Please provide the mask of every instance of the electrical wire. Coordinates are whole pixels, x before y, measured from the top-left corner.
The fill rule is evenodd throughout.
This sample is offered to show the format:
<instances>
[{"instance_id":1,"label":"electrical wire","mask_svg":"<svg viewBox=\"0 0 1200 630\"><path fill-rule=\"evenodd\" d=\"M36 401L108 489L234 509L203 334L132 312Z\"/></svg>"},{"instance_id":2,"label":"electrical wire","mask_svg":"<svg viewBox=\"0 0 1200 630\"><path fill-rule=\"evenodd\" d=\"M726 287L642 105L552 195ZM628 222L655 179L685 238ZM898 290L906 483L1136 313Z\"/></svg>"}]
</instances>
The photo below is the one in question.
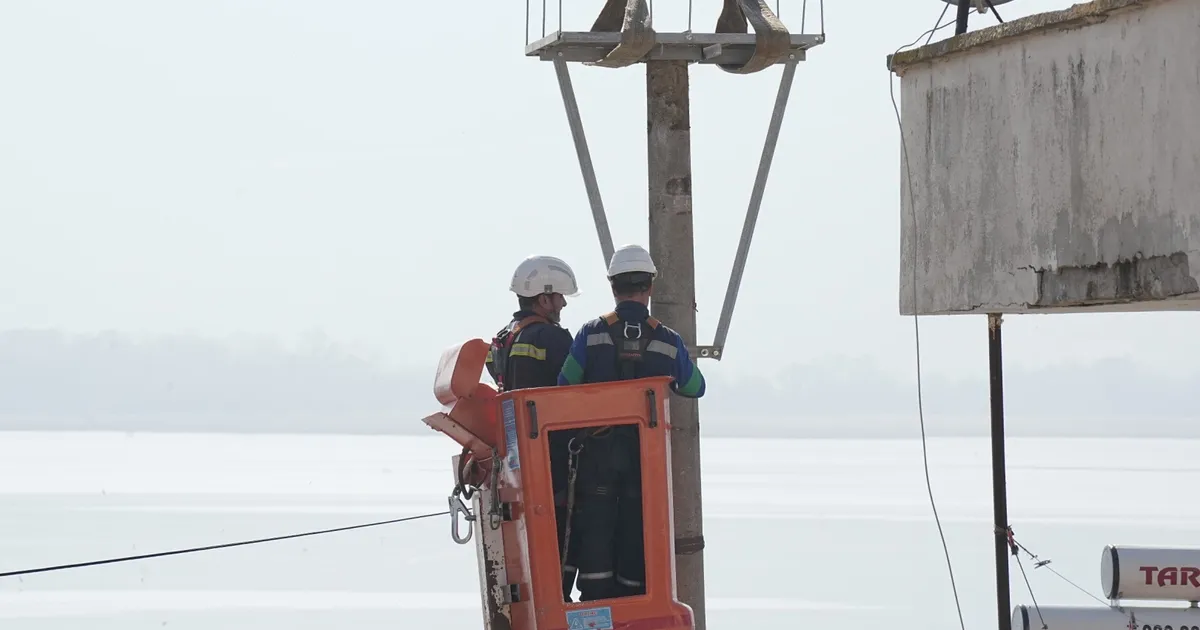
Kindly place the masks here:
<instances>
[{"instance_id":1,"label":"electrical wire","mask_svg":"<svg viewBox=\"0 0 1200 630\"><path fill-rule=\"evenodd\" d=\"M1034 607L1037 614L1043 630L1048 628L1041 611L1028 576L1020 559L1019 555L1014 555L1021 574Z\"/></svg>"},{"instance_id":2,"label":"electrical wire","mask_svg":"<svg viewBox=\"0 0 1200 630\"><path fill-rule=\"evenodd\" d=\"M966 630L950 554L934 496L929 468L927 438L923 406L923 390L921 356L920 325L917 304L918 295L916 266L917 262L918 230L908 153L899 108L895 96L891 68L889 68L889 91L899 130L911 218L912 252L910 257L912 266L912 299L915 351L917 400L925 483L931 507L943 549L961 630ZM927 44L937 31L954 23L941 24L948 8L948 3L932 29L924 32L911 43L896 50L897 53L920 42L922 38L928 36Z\"/></svg>"},{"instance_id":3,"label":"electrical wire","mask_svg":"<svg viewBox=\"0 0 1200 630\"><path fill-rule=\"evenodd\" d=\"M1013 556L1017 557L1018 563L1020 564L1018 552L1024 552L1034 563L1034 570L1041 568L1046 568L1057 577L1080 592L1104 606L1110 606L1110 603L1065 576L1052 567L1050 559L1042 559L1015 538L1011 528L1005 531ZM1036 607L1036 600L1033 601Z\"/></svg>"},{"instance_id":4,"label":"electrical wire","mask_svg":"<svg viewBox=\"0 0 1200 630\"><path fill-rule=\"evenodd\" d=\"M935 28L931 29L927 32L928 36L925 43L927 46L931 41L933 36L938 29L942 27L942 22L947 12L950 5L949 3L945 3L944 9L935 23ZM900 48L896 51L899 52Z\"/></svg>"},{"instance_id":5,"label":"electrical wire","mask_svg":"<svg viewBox=\"0 0 1200 630\"><path fill-rule=\"evenodd\" d=\"M447 515L449 511L434 513L342 527L257 539L153 553L51 566L0 573L0 578L26 575L133 561L236 547L347 531L413 521Z\"/></svg>"}]
</instances>

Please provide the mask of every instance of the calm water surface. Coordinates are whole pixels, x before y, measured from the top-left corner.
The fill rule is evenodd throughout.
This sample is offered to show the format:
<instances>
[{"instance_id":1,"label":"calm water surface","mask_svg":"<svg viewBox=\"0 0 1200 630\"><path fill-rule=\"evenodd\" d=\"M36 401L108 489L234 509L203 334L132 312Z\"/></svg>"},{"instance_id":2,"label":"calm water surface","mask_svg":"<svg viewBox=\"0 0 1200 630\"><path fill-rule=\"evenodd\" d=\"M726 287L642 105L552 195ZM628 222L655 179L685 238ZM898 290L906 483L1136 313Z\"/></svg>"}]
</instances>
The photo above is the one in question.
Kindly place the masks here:
<instances>
[{"instance_id":1,"label":"calm water surface","mask_svg":"<svg viewBox=\"0 0 1200 630\"><path fill-rule=\"evenodd\" d=\"M0 433L0 571L298 532L444 510L454 445L442 437L184 435L80 433ZM930 514L917 441L709 439L703 451L710 628L716 630L817 624L850 627L957 628L957 621L941 546ZM479 629L480 621L473 547L453 544L445 517L358 531L188 555L0 580L0 628L24 630L265 629ZM1193 462L1198 443L1185 440L1011 440L1009 444L1010 516L1019 540L1092 593L1099 592L1099 555L1104 544L1200 545L1200 507L1180 497L1200 481L1200 465ZM985 440L931 439L931 472L969 629L994 627L989 450ZM1038 602L1075 605L1094 603L1086 595L1026 562ZM1014 603L1030 602L1014 565Z\"/></svg>"}]
</instances>

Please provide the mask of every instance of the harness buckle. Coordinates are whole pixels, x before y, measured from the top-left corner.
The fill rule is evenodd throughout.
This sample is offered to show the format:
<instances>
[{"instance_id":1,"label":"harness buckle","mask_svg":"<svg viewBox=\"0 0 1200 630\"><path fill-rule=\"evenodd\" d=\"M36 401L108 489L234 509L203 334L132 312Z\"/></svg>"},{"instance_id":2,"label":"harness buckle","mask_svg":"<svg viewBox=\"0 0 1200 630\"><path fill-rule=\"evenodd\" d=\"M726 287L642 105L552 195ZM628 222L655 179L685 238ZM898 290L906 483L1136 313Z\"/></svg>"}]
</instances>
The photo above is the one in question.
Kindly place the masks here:
<instances>
[{"instance_id":1,"label":"harness buckle","mask_svg":"<svg viewBox=\"0 0 1200 630\"><path fill-rule=\"evenodd\" d=\"M623 334L626 339L636 340L640 340L642 336L642 328L640 322L632 324L627 321L623 321L624 327ZM629 337L629 331L631 328L636 330L637 334L633 337Z\"/></svg>"}]
</instances>

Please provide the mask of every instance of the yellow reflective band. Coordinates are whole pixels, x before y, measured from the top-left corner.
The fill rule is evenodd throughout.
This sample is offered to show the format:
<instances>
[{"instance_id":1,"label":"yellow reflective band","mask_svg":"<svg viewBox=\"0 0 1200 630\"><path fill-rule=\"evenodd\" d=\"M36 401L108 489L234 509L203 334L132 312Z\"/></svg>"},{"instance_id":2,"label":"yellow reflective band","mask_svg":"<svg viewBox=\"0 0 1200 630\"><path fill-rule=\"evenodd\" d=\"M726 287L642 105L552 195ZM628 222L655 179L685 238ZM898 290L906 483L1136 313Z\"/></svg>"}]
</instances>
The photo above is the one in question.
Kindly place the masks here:
<instances>
[{"instance_id":1,"label":"yellow reflective band","mask_svg":"<svg viewBox=\"0 0 1200 630\"><path fill-rule=\"evenodd\" d=\"M517 343L513 345L509 354L510 357L522 356L532 358L538 360L545 360L546 356L546 350L527 343Z\"/></svg>"}]
</instances>

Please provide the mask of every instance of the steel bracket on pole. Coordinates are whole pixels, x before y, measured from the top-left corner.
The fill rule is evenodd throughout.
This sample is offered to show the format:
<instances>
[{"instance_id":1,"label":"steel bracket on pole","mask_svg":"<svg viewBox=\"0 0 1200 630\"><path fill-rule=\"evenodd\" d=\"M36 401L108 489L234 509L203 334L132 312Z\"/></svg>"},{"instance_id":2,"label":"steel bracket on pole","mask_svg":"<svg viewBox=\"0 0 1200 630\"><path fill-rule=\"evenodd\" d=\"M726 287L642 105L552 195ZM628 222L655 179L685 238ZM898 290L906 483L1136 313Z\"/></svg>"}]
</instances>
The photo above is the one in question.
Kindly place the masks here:
<instances>
[{"instance_id":1,"label":"steel bracket on pole","mask_svg":"<svg viewBox=\"0 0 1200 630\"><path fill-rule=\"evenodd\" d=\"M761 155L728 285L713 343L709 346L698 346L696 357L721 360L730 325L764 193L799 59L793 54L785 62Z\"/></svg>"},{"instance_id":2,"label":"steel bracket on pole","mask_svg":"<svg viewBox=\"0 0 1200 630\"><path fill-rule=\"evenodd\" d=\"M803 56L792 52L783 64L783 71L748 205L745 219L713 343L688 349L694 357L720 360L724 354L724 348L769 174L798 63ZM568 121L606 267L614 248L579 110L566 62L556 58L553 62Z\"/></svg>"},{"instance_id":3,"label":"steel bracket on pole","mask_svg":"<svg viewBox=\"0 0 1200 630\"><path fill-rule=\"evenodd\" d=\"M614 252L614 247L588 146L584 132L578 104L573 88L567 64L563 59L556 58L553 63L578 159L594 222L604 258L603 264L606 269Z\"/></svg>"}]
</instances>

